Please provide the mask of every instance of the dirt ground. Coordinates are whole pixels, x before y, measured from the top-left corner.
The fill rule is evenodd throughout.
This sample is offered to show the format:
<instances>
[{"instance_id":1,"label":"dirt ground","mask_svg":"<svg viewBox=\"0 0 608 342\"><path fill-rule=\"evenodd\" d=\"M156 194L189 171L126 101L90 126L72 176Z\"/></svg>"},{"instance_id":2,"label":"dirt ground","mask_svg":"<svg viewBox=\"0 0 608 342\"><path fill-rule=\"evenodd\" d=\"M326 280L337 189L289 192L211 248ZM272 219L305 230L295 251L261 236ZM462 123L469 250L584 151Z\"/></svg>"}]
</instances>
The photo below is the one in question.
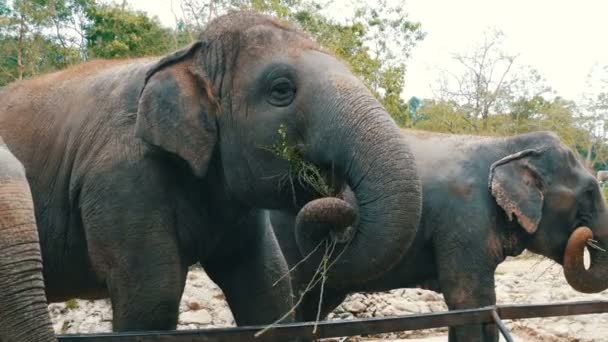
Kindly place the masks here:
<instances>
[{"instance_id":1,"label":"dirt ground","mask_svg":"<svg viewBox=\"0 0 608 342\"><path fill-rule=\"evenodd\" d=\"M608 291L592 295L588 295L576 292L569 287L564 278L562 268L558 265L544 258L526 253L520 257L507 259L496 271L496 289L498 304L534 304L597 299L608 300ZM447 310L442 296L431 291L419 289L398 289L387 292L368 294L353 294L330 315L329 319L341 319L388 316L443 311ZM588 342L608 341L608 313L602 314L530 319L505 322L517 341L555 341ZM226 304L221 290L207 277L201 268L193 268L190 272L180 307L180 317L178 329L190 329L229 326L234 326L233 318ZM64 303L54 303L49 306L56 333L66 333L111 332L111 309L108 300L91 301L87 300L72 300ZM332 339L326 341L422 341L426 342L447 341L447 328L441 328L363 337L359 336L341 340Z\"/></svg>"}]
</instances>

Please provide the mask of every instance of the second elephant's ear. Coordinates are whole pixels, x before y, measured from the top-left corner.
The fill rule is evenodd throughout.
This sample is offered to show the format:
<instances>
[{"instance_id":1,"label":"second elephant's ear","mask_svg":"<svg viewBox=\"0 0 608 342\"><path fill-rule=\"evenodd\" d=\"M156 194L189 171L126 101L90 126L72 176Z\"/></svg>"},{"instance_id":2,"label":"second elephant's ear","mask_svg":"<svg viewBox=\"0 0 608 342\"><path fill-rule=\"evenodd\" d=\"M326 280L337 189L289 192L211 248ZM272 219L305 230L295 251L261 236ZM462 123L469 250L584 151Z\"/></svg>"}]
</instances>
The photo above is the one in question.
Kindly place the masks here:
<instances>
[{"instance_id":1,"label":"second elephant's ear","mask_svg":"<svg viewBox=\"0 0 608 342\"><path fill-rule=\"evenodd\" d=\"M505 212L511 221L515 215L521 227L525 229L529 234L533 234L537 229L541 219L544 198L543 193L543 181L539 172L530 161L530 159L538 156L543 152L538 150L526 150L510 155L492 164L490 169L489 186L492 195L495 199L497 203Z\"/></svg>"},{"instance_id":2,"label":"second elephant's ear","mask_svg":"<svg viewBox=\"0 0 608 342\"><path fill-rule=\"evenodd\" d=\"M206 47L203 42L197 42L183 49L165 57L151 67L146 76L146 81L140 95L136 123L136 136L150 144L177 155L188 162L196 176L205 176L217 139L217 124L214 116L216 109L212 105L214 101L212 91L209 87L209 83L200 72L195 72L200 66L193 65L202 54L200 50Z\"/></svg>"}]
</instances>

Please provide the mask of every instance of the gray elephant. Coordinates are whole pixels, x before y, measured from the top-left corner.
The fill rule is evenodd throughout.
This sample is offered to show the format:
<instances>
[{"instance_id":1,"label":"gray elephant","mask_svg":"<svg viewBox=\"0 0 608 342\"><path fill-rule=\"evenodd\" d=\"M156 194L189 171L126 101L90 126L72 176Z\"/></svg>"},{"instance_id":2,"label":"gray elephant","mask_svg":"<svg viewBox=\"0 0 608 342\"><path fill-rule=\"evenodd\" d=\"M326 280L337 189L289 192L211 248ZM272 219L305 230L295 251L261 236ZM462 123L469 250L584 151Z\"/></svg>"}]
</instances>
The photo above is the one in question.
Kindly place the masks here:
<instances>
[{"instance_id":1,"label":"gray elephant","mask_svg":"<svg viewBox=\"0 0 608 342\"><path fill-rule=\"evenodd\" d=\"M39 241L30 189L23 166L10 152L0 136L0 341L39 342L56 341L47 307L47 299L44 291L43 268Z\"/></svg>"},{"instance_id":2,"label":"gray elephant","mask_svg":"<svg viewBox=\"0 0 608 342\"><path fill-rule=\"evenodd\" d=\"M322 312L323 318L343 301L347 293L365 291L383 291L397 288L420 287L442 292L449 309L465 309L494 305L496 301L494 275L495 268L509 256L516 256L526 249L549 258L563 266L566 279L575 290L586 293L600 292L608 288L608 214L596 180L571 151L554 134L545 132L524 134L506 138L451 135L406 130L403 137L413 149L423 186L423 215L415 240L404 256L391 262L392 268L379 278L352 286L345 280L343 286L325 285ZM324 236L323 232L334 231L337 236L357 218L356 194L346 191L340 199L333 199L332 211L326 209L315 200L305 206L297 216L271 210L269 217L288 263L293 266L311 252L314 241L302 248L303 244L295 244L304 236ZM453 328L449 332L449 341L498 341L495 328L473 325ZM319 257L314 255L297 268L293 276L295 292L301 292L311 278L319 262ZM297 313L299 320L315 320L320 292L317 287L305 297ZM587 243L590 247L591 266L587 271L583 263L583 251ZM397 241L385 244L380 248L393 248ZM333 267L343 267L338 262Z\"/></svg>"},{"instance_id":3,"label":"gray elephant","mask_svg":"<svg viewBox=\"0 0 608 342\"><path fill-rule=\"evenodd\" d=\"M166 57L110 61L95 61L11 85L0 91L0 134L27 169L36 209L42 250L47 296L51 302L74 298L111 298L114 331L175 329L178 317L178 309L189 265L199 262L224 292L238 325L266 324L280 317L293 306L289 278L273 285L287 270L281 251L258 208L268 208L295 213L305 203L321 195L307 181L290 181L292 162L268 150L281 139L280 127L288 145L297 151L302 160L314 166L336 193L347 184L358 196L361 218L367 218L376 225L360 224L358 242L345 254L357 259L345 277L373 277L383 272L387 262L401 257L415 235L421 211L421 187L413 157L396 124L381 105L347 67L302 32L269 16L246 12L232 12L214 19L206 28L199 41ZM389 239L401 242L392 248L368 248L385 244ZM368 265L360 262L363 256L373 260ZM376 217L384 210L395 215Z\"/></svg>"}]
</instances>

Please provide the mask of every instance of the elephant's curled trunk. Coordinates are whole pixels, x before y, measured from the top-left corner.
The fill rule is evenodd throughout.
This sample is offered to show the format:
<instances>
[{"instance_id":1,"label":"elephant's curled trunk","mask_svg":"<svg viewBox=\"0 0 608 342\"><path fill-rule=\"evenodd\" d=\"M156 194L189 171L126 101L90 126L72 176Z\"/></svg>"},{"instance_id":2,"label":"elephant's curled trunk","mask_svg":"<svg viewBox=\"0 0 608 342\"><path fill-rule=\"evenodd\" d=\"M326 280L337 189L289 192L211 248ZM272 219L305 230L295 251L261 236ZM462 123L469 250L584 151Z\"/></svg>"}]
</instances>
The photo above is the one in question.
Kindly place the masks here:
<instances>
[{"instance_id":1,"label":"elephant's curled trunk","mask_svg":"<svg viewBox=\"0 0 608 342\"><path fill-rule=\"evenodd\" d=\"M42 259L31 194L27 180L14 180L4 181L0 180L0 333L2 341L43 341L56 341L48 312L42 272Z\"/></svg>"},{"instance_id":2,"label":"elephant's curled trunk","mask_svg":"<svg viewBox=\"0 0 608 342\"><path fill-rule=\"evenodd\" d=\"M593 232L588 227L578 227L571 235L568 241L564 257L563 266L565 278L572 288L580 292L587 293L595 293L603 291L608 288L608 251L596 249L588 249L592 260L589 269L585 269L584 260L584 250L589 240L593 238Z\"/></svg>"},{"instance_id":3,"label":"elephant's curled trunk","mask_svg":"<svg viewBox=\"0 0 608 342\"><path fill-rule=\"evenodd\" d=\"M296 239L302 255L308 255L328 230L353 226L354 238L347 244L342 244L346 249L328 273L327 283L334 287L344 287L368 281L381 275L387 271L401 259L414 239L419 223L421 212L421 186L413 156L399 129L390 116L372 96L348 96L357 93L356 88L351 92L343 89L338 102L330 112L337 113L315 131L317 135L312 141L320 142L312 148L323 152L322 164L333 163L334 170L341 170L347 184L352 193L346 192L346 201L334 198L324 198L311 202L300 211L296 220Z\"/></svg>"}]
</instances>

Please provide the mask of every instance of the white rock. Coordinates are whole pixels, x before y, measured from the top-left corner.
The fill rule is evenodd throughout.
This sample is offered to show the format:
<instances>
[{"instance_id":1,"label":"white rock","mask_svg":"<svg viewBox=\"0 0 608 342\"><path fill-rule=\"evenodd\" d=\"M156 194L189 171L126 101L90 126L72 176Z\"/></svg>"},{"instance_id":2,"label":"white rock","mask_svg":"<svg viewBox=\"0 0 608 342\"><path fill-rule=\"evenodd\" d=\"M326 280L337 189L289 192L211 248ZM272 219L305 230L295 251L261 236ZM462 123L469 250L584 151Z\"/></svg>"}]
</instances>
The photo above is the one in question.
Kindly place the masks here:
<instances>
[{"instance_id":1,"label":"white rock","mask_svg":"<svg viewBox=\"0 0 608 342\"><path fill-rule=\"evenodd\" d=\"M388 317L389 316L396 316L400 314L398 310L397 310L391 305L384 307L380 312L379 311L380 316Z\"/></svg>"},{"instance_id":2,"label":"white rock","mask_svg":"<svg viewBox=\"0 0 608 342\"><path fill-rule=\"evenodd\" d=\"M420 312L420 309L418 305L414 303L402 300L401 301L397 301L392 304L397 310L401 311L405 311L411 313L416 313Z\"/></svg>"},{"instance_id":3,"label":"white rock","mask_svg":"<svg viewBox=\"0 0 608 342\"><path fill-rule=\"evenodd\" d=\"M345 311L346 310L353 313L358 313L362 312L366 310L367 306L362 303L359 301L350 301L344 304Z\"/></svg>"},{"instance_id":4,"label":"white rock","mask_svg":"<svg viewBox=\"0 0 608 342\"><path fill-rule=\"evenodd\" d=\"M213 319L211 315L204 309L194 311L189 311L182 313L179 317L179 324L196 324L207 325L211 323Z\"/></svg>"},{"instance_id":5,"label":"white rock","mask_svg":"<svg viewBox=\"0 0 608 342\"><path fill-rule=\"evenodd\" d=\"M575 322L575 323L570 324L569 328L570 332L576 334L580 331L584 329L584 325L579 322Z\"/></svg>"},{"instance_id":6,"label":"white rock","mask_svg":"<svg viewBox=\"0 0 608 342\"><path fill-rule=\"evenodd\" d=\"M563 324L558 324L553 327L552 329L556 334L561 336L565 336L568 334L569 330L569 328L567 324L565 324L561 323Z\"/></svg>"}]
</instances>

